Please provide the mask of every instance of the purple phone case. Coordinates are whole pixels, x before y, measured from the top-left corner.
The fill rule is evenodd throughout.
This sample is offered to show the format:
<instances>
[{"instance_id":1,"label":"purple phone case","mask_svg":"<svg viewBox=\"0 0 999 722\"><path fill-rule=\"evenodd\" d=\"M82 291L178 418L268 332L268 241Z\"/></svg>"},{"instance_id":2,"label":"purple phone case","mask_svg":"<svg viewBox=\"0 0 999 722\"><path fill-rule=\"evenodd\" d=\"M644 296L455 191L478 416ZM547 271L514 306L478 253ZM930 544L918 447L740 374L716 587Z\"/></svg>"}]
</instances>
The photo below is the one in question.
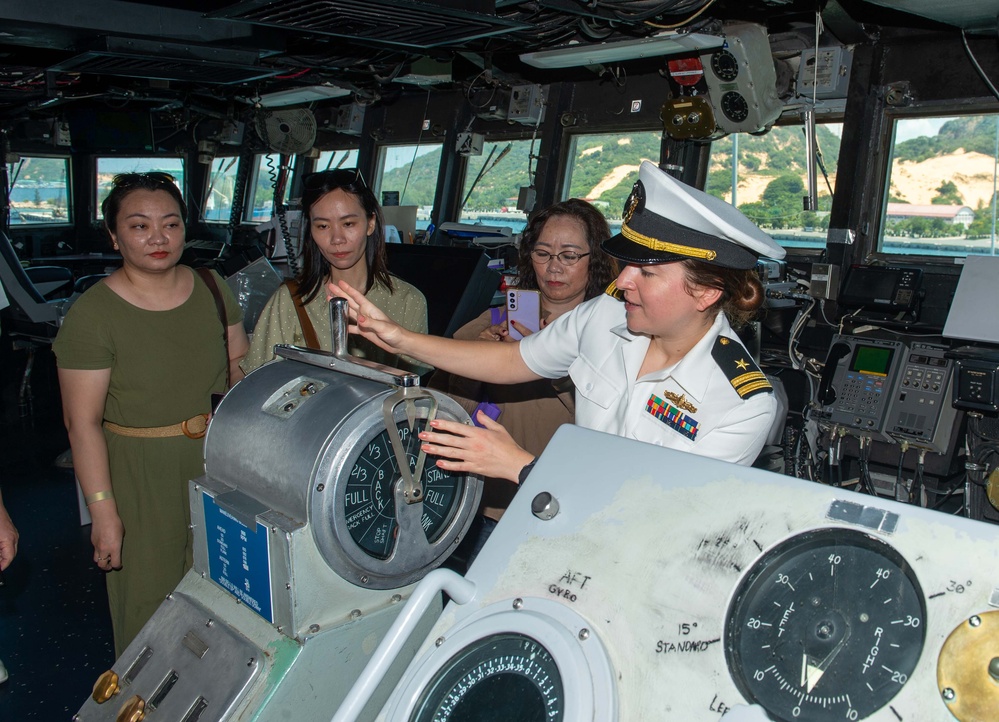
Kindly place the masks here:
<instances>
[{"instance_id":1,"label":"purple phone case","mask_svg":"<svg viewBox=\"0 0 999 722\"><path fill-rule=\"evenodd\" d=\"M502 412L498 406L487 401L483 401L478 404L471 415L472 421L474 425L484 429L484 426L477 421L477 417L478 411L482 411L490 418L495 421L496 421Z\"/></svg>"}]
</instances>

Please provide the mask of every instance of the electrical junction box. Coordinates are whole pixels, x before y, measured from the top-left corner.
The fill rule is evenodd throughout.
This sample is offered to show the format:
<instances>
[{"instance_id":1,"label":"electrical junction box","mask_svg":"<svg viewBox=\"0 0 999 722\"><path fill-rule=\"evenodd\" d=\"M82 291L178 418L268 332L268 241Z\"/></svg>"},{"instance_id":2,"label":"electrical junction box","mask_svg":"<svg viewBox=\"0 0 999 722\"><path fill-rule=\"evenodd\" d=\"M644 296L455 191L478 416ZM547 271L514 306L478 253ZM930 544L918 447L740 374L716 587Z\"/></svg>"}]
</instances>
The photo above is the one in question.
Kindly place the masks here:
<instances>
[{"instance_id":1,"label":"electrical junction box","mask_svg":"<svg viewBox=\"0 0 999 722\"><path fill-rule=\"evenodd\" d=\"M724 45L709 53L703 61L704 75L718 128L727 133L760 131L773 123L781 114L783 106L776 89L776 72L766 29L761 25L749 23L733 23L724 25Z\"/></svg>"},{"instance_id":2,"label":"electrical junction box","mask_svg":"<svg viewBox=\"0 0 999 722\"><path fill-rule=\"evenodd\" d=\"M801 54L796 89L799 96L824 100L846 98L850 77L854 49L841 46L823 48L803 50Z\"/></svg>"},{"instance_id":3,"label":"electrical junction box","mask_svg":"<svg viewBox=\"0 0 999 722\"><path fill-rule=\"evenodd\" d=\"M507 117L509 121L532 125L540 124L544 116L544 108L547 95L547 86L533 85L521 85L512 87L508 109Z\"/></svg>"},{"instance_id":4,"label":"electrical junction box","mask_svg":"<svg viewBox=\"0 0 999 722\"><path fill-rule=\"evenodd\" d=\"M242 121L227 119L223 124L220 136L220 143L228 145L241 145L243 141L245 125Z\"/></svg>"},{"instance_id":5,"label":"electrical junction box","mask_svg":"<svg viewBox=\"0 0 999 722\"><path fill-rule=\"evenodd\" d=\"M484 139L483 134L468 132L458 133L456 146L456 150L459 155L466 156L482 156Z\"/></svg>"},{"instance_id":6,"label":"electrical junction box","mask_svg":"<svg viewBox=\"0 0 999 722\"><path fill-rule=\"evenodd\" d=\"M836 265L823 263L813 263L811 267L809 293L813 298L833 301L837 300L840 280L840 267Z\"/></svg>"},{"instance_id":7,"label":"electrical junction box","mask_svg":"<svg viewBox=\"0 0 999 722\"><path fill-rule=\"evenodd\" d=\"M336 131L347 135L360 136L363 128L364 112L365 108L357 103L351 103L339 108L337 115L335 127Z\"/></svg>"},{"instance_id":8,"label":"electrical junction box","mask_svg":"<svg viewBox=\"0 0 999 722\"><path fill-rule=\"evenodd\" d=\"M475 110L475 116L483 120L507 120L511 101L511 95L510 91L500 87L485 87L471 93L469 100Z\"/></svg>"},{"instance_id":9,"label":"electrical junction box","mask_svg":"<svg viewBox=\"0 0 999 722\"><path fill-rule=\"evenodd\" d=\"M67 147L71 146L71 137L69 124L66 122L58 122L55 127L55 141L57 146Z\"/></svg>"},{"instance_id":10,"label":"electrical junction box","mask_svg":"<svg viewBox=\"0 0 999 722\"><path fill-rule=\"evenodd\" d=\"M662 108L661 116L666 133L675 139L707 138L715 132L716 124L713 110L707 96L681 96L674 98L668 99Z\"/></svg>"}]
</instances>

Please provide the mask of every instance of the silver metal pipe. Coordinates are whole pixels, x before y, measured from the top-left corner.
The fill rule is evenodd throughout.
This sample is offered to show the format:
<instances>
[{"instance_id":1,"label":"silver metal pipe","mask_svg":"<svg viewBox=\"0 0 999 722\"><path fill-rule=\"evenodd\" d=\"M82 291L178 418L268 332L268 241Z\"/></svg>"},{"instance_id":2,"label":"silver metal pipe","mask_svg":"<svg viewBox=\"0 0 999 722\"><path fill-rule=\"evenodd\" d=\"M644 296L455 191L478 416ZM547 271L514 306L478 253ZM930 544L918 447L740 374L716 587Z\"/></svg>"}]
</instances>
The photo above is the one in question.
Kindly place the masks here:
<instances>
[{"instance_id":1,"label":"silver metal pipe","mask_svg":"<svg viewBox=\"0 0 999 722\"><path fill-rule=\"evenodd\" d=\"M807 104L801 113L805 133L807 164L807 195L803 199L803 211L817 211L817 174L816 167L817 147L815 125L815 114L814 107Z\"/></svg>"}]
</instances>

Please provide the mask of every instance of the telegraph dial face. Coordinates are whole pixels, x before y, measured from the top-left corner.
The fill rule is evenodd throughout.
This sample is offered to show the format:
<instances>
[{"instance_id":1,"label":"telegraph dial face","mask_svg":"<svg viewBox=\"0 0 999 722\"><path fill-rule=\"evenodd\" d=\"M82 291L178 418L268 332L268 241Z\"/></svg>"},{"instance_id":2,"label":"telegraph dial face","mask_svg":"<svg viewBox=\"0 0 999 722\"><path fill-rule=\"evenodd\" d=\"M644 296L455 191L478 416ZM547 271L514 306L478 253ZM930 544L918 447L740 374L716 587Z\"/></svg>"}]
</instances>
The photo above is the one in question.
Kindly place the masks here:
<instances>
[{"instance_id":1,"label":"telegraph dial face","mask_svg":"<svg viewBox=\"0 0 999 722\"><path fill-rule=\"evenodd\" d=\"M883 707L900 691L917 666L925 639L926 606L921 588L908 564L892 547L874 537L851 529L833 528L800 534L783 542L753 565L738 588L726 622L726 656L734 681L748 700L765 708L772 720L824 722L864 719Z\"/></svg>"},{"instance_id":2,"label":"telegraph dial face","mask_svg":"<svg viewBox=\"0 0 999 722\"><path fill-rule=\"evenodd\" d=\"M418 435L435 418L469 423L468 416L460 405L444 395L416 388L368 396L360 392L357 406L328 441L324 457L316 469L310 497L310 514L314 538L325 561L337 574L360 587L380 589L397 588L417 580L444 561L463 538L477 508L483 480L477 475L444 471L436 466L436 458L423 453Z\"/></svg>"},{"instance_id":3,"label":"telegraph dial face","mask_svg":"<svg viewBox=\"0 0 999 722\"><path fill-rule=\"evenodd\" d=\"M398 541L398 528L393 488L401 479L400 468L388 430L383 430L364 447L350 471L344 495L344 513L349 534L360 548L376 559L387 559ZM461 497L465 475L439 469L428 459L420 478L424 491L421 525L429 543L437 541L455 514L455 501ZM426 428L427 419L417 419L412 430L405 420L396 425L411 472L416 473L420 454L420 441L417 435Z\"/></svg>"}]
</instances>

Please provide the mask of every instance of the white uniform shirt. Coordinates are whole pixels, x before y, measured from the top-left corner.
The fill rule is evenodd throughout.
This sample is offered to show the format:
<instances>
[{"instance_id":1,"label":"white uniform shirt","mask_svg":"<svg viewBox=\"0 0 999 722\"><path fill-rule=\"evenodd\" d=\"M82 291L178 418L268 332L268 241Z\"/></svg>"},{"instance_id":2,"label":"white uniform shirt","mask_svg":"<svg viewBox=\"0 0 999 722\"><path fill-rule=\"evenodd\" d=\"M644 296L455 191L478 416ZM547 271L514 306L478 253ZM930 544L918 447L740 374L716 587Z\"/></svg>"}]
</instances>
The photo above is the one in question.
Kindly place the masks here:
<instances>
[{"instance_id":1,"label":"white uniform shirt","mask_svg":"<svg viewBox=\"0 0 999 722\"><path fill-rule=\"evenodd\" d=\"M682 360L672 366L636 379L650 342L649 336L631 333L627 328L624 302L605 295L591 300L555 320L551 325L519 342L521 355L528 367L543 378L558 378L568 373L576 386L576 423L583 427L745 465L752 465L764 445L779 406L772 392L759 393L743 399L711 353L719 335L728 339L745 352L745 368L739 356L739 368L756 369L751 357L733 332L723 312L719 313L711 329Z\"/></svg>"}]
</instances>

